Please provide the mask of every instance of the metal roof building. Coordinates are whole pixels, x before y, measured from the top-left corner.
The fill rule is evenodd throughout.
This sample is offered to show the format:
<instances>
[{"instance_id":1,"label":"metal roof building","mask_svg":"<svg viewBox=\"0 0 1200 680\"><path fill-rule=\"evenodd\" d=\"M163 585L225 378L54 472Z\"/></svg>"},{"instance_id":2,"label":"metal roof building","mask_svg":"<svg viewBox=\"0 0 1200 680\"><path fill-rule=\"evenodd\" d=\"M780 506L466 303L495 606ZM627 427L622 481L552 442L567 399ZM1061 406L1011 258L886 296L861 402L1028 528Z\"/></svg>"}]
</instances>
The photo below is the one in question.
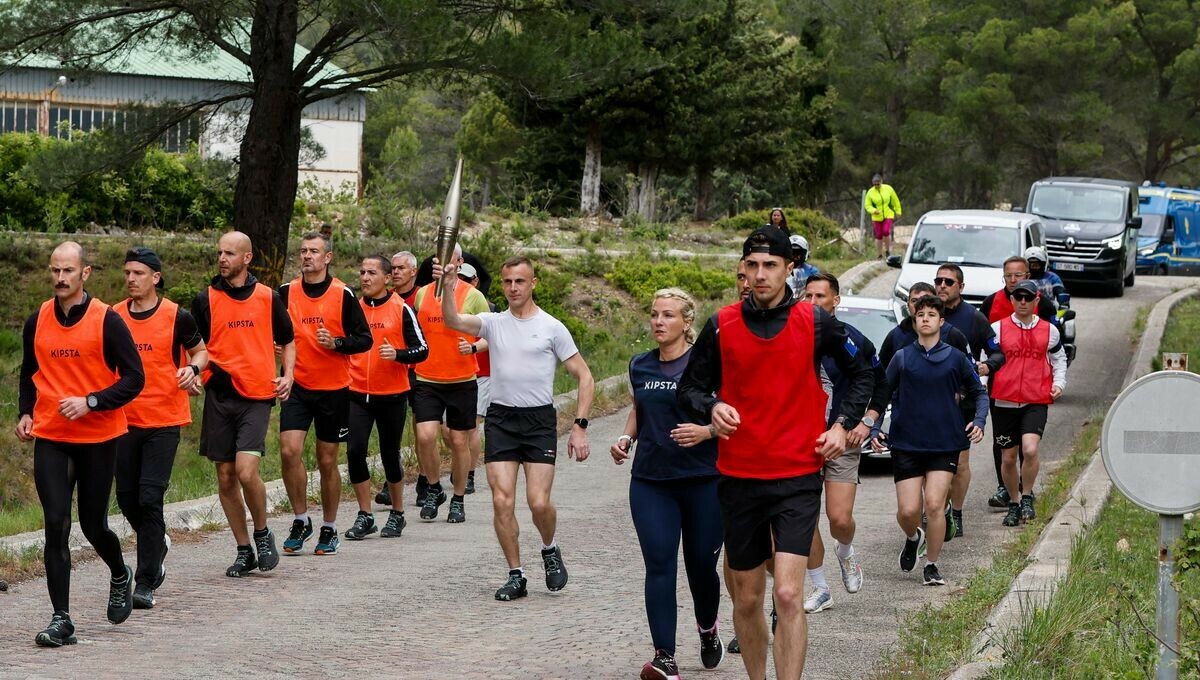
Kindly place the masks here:
<instances>
[{"instance_id":1,"label":"metal roof building","mask_svg":"<svg viewBox=\"0 0 1200 680\"><path fill-rule=\"evenodd\" d=\"M71 129L86 131L108 124L123 127L128 107L195 102L249 89L251 77L245 64L217 48L202 56L175 54L169 49L141 47L106 63L84 77L68 77L68 71L51 58L36 55L11 66L0 65L0 132L34 132L65 137ZM304 110L301 124L325 153L318 159L302 152L299 181L302 185L311 179L326 188L361 195L362 129L366 114L365 95L355 93L315 103ZM161 143L169 150L181 150L196 142L202 156L235 158L239 151L249 99L212 110L185 122L168 132ZM318 77L342 72L330 63ZM308 52L298 45L295 58L299 62Z\"/></svg>"}]
</instances>

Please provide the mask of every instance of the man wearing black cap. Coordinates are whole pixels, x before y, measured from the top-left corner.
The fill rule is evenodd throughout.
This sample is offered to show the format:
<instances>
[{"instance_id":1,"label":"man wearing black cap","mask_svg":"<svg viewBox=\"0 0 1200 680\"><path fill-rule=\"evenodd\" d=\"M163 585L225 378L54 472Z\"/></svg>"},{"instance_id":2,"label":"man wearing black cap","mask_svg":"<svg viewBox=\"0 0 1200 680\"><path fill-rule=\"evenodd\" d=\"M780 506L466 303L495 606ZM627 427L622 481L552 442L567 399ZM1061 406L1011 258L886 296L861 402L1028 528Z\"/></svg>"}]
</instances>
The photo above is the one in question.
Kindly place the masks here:
<instances>
[{"instance_id":1,"label":"man wearing black cap","mask_svg":"<svg viewBox=\"0 0 1200 680\"><path fill-rule=\"evenodd\" d=\"M1014 310L1010 316L995 322L992 326L1006 358L1005 364L996 371L992 379L992 417L995 442L1002 450L1003 481L1010 499L1003 525L1012 526L1035 518L1033 488L1040 466L1039 443L1047 421L1048 405L1057 400L1065 387L1067 361L1057 326L1036 315L1040 295L1037 283L1023 279L1008 293ZM1018 451L1024 456L1018 466Z\"/></svg>"},{"instance_id":2,"label":"man wearing black cap","mask_svg":"<svg viewBox=\"0 0 1200 680\"><path fill-rule=\"evenodd\" d=\"M767 630L762 611L765 587L764 562L775 556L774 599L779 618L773 651L777 678L801 676L808 641L803 602L807 559L820 509L821 470L826 460L840 456L845 450L847 432L858 424L874 389L871 367L864 353L849 339L844 325L815 305L798 304L786 282L792 269L791 244L782 230L760 227L743 244L743 257L752 295L710 317L695 344L691 360L678 386L679 404L699 417L710 418L719 435L717 467L722 476L717 489L724 522L726 554L733 578L735 629L749 677L755 680L766 677ZM850 384L830 427L825 429L826 396L818 374L825 356L832 357Z\"/></svg>"},{"instance_id":3,"label":"man wearing black cap","mask_svg":"<svg viewBox=\"0 0 1200 680\"><path fill-rule=\"evenodd\" d=\"M129 328L141 358L146 376L143 391L124 408L130 429L117 443L116 485L118 505L137 537L138 566L135 574L134 607L144 609L154 607L154 591L162 585L166 572L163 563L168 548L163 510L164 500L180 438L180 427L191 423L190 393L198 388L200 373L208 363L208 354L193 315L174 302L158 295L164 285L160 258L151 249L139 247L128 251L125 256L124 275L130 297L112 307Z\"/></svg>"}]
</instances>

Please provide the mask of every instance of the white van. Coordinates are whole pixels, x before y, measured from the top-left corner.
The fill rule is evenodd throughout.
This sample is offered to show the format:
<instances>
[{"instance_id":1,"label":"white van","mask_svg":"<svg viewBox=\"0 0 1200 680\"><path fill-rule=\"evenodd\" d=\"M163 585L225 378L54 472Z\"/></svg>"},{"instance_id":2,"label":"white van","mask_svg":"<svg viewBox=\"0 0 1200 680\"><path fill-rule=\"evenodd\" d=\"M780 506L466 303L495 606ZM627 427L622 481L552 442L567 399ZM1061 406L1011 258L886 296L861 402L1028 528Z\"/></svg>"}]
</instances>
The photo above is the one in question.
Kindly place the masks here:
<instances>
[{"instance_id":1,"label":"white van","mask_svg":"<svg viewBox=\"0 0 1200 680\"><path fill-rule=\"evenodd\" d=\"M926 213L918 221L911 241L904 255L889 257L888 265L901 270L893 295L892 303L898 321L907 315L908 290L915 282L924 281L932 284L939 266L944 263L956 264L964 270L963 298L977 306L989 295L1003 288L1003 261L1009 257L1022 254L1026 247L1035 246L1045 247L1045 230L1040 218L1033 214L991 210L938 210Z\"/></svg>"}]
</instances>

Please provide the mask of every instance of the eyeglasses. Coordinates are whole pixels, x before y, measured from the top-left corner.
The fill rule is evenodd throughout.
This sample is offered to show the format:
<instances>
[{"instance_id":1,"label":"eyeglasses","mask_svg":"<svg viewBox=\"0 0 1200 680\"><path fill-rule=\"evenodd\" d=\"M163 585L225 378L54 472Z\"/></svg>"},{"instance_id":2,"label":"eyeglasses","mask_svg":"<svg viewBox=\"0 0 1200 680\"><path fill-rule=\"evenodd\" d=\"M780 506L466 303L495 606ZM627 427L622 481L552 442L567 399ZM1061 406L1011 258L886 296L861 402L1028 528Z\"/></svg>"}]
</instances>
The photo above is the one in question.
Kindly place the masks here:
<instances>
[{"instance_id":1,"label":"eyeglasses","mask_svg":"<svg viewBox=\"0 0 1200 680\"><path fill-rule=\"evenodd\" d=\"M1024 273L1018 273L1016 274L1004 274L1003 277L1006 280L1021 280L1028 276Z\"/></svg>"},{"instance_id":2,"label":"eyeglasses","mask_svg":"<svg viewBox=\"0 0 1200 680\"><path fill-rule=\"evenodd\" d=\"M1036 297L1031 295L1025 294L1020 294L1018 295L1013 295L1012 298L1014 301L1026 303L1032 302Z\"/></svg>"},{"instance_id":3,"label":"eyeglasses","mask_svg":"<svg viewBox=\"0 0 1200 680\"><path fill-rule=\"evenodd\" d=\"M937 286L953 287L959 283L956 279L945 277L938 277L934 279L934 284Z\"/></svg>"}]
</instances>

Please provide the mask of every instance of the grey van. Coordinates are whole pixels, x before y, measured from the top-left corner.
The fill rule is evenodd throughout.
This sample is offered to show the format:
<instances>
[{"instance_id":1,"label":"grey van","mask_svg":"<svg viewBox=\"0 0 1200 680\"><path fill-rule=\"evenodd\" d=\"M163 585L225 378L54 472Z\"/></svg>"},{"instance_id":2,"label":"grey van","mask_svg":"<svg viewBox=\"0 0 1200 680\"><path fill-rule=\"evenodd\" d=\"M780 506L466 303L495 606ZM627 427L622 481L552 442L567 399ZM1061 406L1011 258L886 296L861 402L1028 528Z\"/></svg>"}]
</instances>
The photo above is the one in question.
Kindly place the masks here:
<instances>
[{"instance_id":1,"label":"grey van","mask_svg":"<svg viewBox=\"0 0 1200 680\"><path fill-rule=\"evenodd\" d=\"M1128 181L1079 177L1051 177L1034 182L1030 189L1027 212L1040 216L1045 227L1050 268L1060 276L1070 289L1072 283L1099 284L1116 297L1123 295L1125 287L1134 285L1136 263L1137 231L1142 224L1138 211L1138 185Z\"/></svg>"}]
</instances>

